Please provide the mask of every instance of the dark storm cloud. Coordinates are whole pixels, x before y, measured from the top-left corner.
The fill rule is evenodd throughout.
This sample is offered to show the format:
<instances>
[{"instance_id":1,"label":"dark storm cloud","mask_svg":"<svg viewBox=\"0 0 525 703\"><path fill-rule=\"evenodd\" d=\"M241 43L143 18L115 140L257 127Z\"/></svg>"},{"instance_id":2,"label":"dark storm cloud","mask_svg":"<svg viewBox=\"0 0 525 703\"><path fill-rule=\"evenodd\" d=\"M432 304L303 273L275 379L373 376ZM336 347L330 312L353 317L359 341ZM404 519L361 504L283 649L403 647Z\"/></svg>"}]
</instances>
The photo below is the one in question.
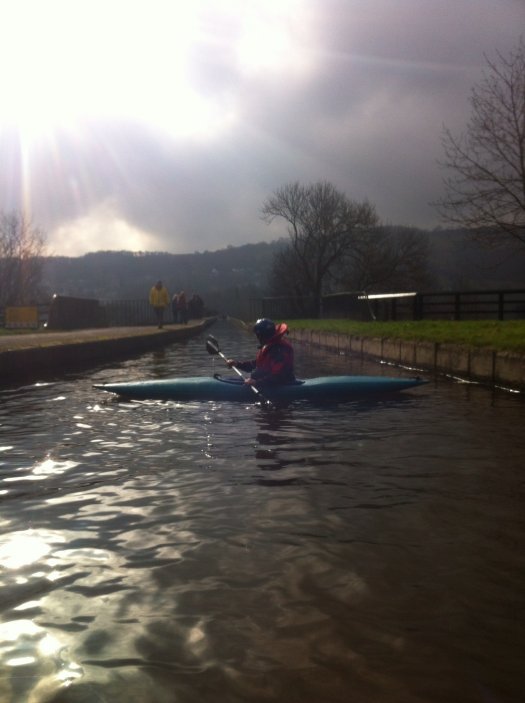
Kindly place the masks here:
<instances>
[{"instance_id":1,"label":"dark storm cloud","mask_svg":"<svg viewBox=\"0 0 525 703\"><path fill-rule=\"evenodd\" d=\"M466 2L418 3L402 2L327 3L318 29L316 74L293 103L287 102L267 115L269 129L286 140L285 130L299 150L310 155L336 184L357 198L368 197L376 203L383 218L397 223L430 226L438 221L428 201L435 199L441 184L441 175L436 165L440 152L440 137L443 123L460 130L468 117L468 96L472 83L480 78L484 61L483 52L492 53L498 48L504 50L516 42L516 30L524 16L524 7L514 3Z\"/></svg>"}]
</instances>

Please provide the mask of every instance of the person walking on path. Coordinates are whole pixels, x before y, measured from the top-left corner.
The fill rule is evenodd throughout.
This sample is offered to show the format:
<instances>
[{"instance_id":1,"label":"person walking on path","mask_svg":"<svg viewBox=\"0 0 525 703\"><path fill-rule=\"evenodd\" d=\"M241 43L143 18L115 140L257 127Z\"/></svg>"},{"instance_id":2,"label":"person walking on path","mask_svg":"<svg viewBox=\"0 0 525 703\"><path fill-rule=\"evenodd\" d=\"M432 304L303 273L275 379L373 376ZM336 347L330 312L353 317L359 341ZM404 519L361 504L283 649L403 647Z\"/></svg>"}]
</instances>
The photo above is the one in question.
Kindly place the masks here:
<instances>
[{"instance_id":1,"label":"person walking on path","mask_svg":"<svg viewBox=\"0 0 525 703\"><path fill-rule=\"evenodd\" d=\"M166 288L163 284L161 280L158 280L156 284L151 289L149 295L149 302L154 310L159 329L163 328L163 322L164 310L169 304L169 294Z\"/></svg>"},{"instance_id":2,"label":"person walking on path","mask_svg":"<svg viewBox=\"0 0 525 703\"><path fill-rule=\"evenodd\" d=\"M196 292L192 297L188 303L188 314L189 318L194 319L199 319L203 317L204 303L201 297Z\"/></svg>"},{"instance_id":3,"label":"person walking on path","mask_svg":"<svg viewBox=\"0 0 525 703\"><path fill-rule=\"evenodd\" d=\"M184 291L180 291L177 295L175 295L172 303L175 321L182 324L187 324L188 320L188 306L185 293Z\"/></svg>"},{"instance_id":4,"label":"person walking on path","mask_svg":"<svg viewBox=\"0 0 525 703\"><path fill-rule=\"evenodd\" d=\"M294 354L292 345L284 339L284 335L288 333L288 327L285 322L277 325L271 320L263 317L255 323L253 330L259 342L259 350L254 360L242 361L236 361L232 359L228 359L227 363L230 368L234 366L242 370L251 372L250 376L244 383L258 386L292 384L296 382L294 370Z\"/></svg>"}]
</instances>

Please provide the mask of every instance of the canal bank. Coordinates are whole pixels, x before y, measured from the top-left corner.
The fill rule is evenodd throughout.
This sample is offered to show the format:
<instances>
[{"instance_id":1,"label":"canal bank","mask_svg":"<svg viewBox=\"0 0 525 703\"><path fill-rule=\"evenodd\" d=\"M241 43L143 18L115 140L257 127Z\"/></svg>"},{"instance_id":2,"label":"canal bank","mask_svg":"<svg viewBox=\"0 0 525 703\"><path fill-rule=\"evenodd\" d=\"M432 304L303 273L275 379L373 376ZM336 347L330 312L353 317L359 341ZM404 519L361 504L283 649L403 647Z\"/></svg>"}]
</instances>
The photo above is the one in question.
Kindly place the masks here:
<instances>
[{"instance_id":1,"label":"canal bank","mask_svg":"<svg viewBox=\"0 0 525 703\"><path fill-rule=\"evenodd\" d=\"M392 338L356 336L317 330L297 329L291 328L290 337L295 343L312 345L341 354L357 354L397 365L441 375L451 376L470 381L478 382L493 386L498 386L517 391L525 392L525 356L514 352L500 351L487 348L436 342L411 341Z\"/></svg>"},{"instance_id":2,"label":"canal bank","mask_svg":"<svg viewBox=\"0 0 525 703\"><path fill-rule=\"evenodd\" d=\"M0 384L22 381L31 382L59 372L124 358L139 354L196 336L214 322L215 318L191 321L185 325L168 324L161 329L151 326L86 329L70 331L42 332L0 336Z\"/></svg>"}]
</instances>

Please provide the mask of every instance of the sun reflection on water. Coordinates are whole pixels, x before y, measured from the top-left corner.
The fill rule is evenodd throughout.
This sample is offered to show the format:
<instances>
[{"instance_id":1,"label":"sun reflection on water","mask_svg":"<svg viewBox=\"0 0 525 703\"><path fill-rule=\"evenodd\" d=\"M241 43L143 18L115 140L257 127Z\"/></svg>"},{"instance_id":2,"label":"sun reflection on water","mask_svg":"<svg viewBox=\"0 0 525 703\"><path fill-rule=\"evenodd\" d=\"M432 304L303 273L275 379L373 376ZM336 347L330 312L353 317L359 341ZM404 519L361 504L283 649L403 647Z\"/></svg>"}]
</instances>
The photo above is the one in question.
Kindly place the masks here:
<instances>
[{"instance_id":1,"label":"sun reflection on water","mask_svg":"<svg viewBox=\"0 0 525 703\"><path fill-rule=\"evenodd\" d=\"M44 476L64 473L68 470L77 466L78 466L78 462L70 461L57 461L47 456L43 461L34 466L32 473L39 476Z\"/></svg>"},{"instance_id":2,"label":"sun reflection on water","mask_svg":"<svg viewBox=\"0 0 525 703\"><path fill-rule=\"evenodd\" d=\"M27 668L25 672L11 673L12 679L8 676L3 677L0 693L7 694L10 683L19 678L24 679L29 687L34 688L26 700L47 700L47 696L42 695L44 690L48 693L60 687L67 687L75 680L83 676L83 669L78 663L68 660L67 647L55 636L50 634L30 619L19 619L0 624L0 656L6 675L9 669L22 669ZM35 671L39 671L39 675L35 675Z\"/></svg>"},{"instance_id":3,"label":"sun reflection on water","mask_svg":"<svg viewBox=\"0 0 525 703\"><path fill-rule=\"evenodd\" d=\"M20 568L38 561L51 552L51 546L47 540L45 535L33 530L28 530L24 532L13 533L0 542L0 566L11 570ZM57 535L53 534L52 541L56 541Z\"/></svg>"}]
</instances>

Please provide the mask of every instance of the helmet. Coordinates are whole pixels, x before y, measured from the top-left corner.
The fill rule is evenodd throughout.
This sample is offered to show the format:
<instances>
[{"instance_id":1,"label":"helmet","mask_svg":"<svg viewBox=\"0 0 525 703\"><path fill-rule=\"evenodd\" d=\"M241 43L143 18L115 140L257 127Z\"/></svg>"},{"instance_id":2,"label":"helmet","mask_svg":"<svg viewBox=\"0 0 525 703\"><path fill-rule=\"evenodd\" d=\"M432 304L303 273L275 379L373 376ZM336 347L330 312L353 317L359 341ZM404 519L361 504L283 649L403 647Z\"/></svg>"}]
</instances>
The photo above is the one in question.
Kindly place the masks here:
<instances>
[{"instance_id":1,"label":"helmet","mask_svg":"<svg viewBox=\"0 0 525 703\"><path fill-rule=\"evenodd\" d=\"M275 325L273 321L266 318L262 318L258 319L253 328L253 332L254 332L261 343L268 341L275 335L276 331Z\"/></svg>"}]
</instances>

